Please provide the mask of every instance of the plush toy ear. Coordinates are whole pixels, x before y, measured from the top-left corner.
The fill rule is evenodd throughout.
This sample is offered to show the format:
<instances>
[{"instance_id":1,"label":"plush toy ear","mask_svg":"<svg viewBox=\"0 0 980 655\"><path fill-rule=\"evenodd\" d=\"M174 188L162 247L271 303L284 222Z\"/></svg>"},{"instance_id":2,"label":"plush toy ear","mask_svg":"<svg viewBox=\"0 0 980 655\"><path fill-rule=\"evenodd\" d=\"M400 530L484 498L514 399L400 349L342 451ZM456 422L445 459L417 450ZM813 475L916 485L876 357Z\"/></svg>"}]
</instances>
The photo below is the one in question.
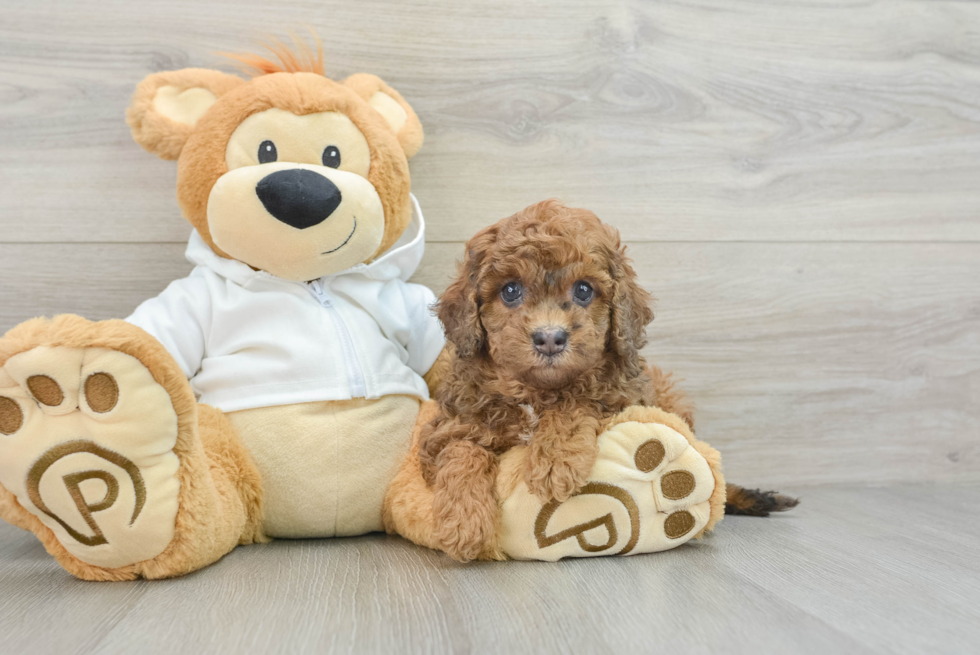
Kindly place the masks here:
<instances>
[{"instance_id":1,"label":"plush toy ear","mask_svg":"<svg viewBox=\"0 0 980 655\"><path fill-rule=\"evenodd\" d=\"M134 140L146 150L166 160L178 159L183 146L197 122L216 101L217 97L246 82L241 78L214 70L189 68L180 70L156 73L148 76L137 86L126 115Z\"/></svg>"},{"instance_id":2,"label":"plush toy ear","mask_svg":"<svg viewBox=\"0 0 980 655\"><path fill-rule=\"evenodd\" d=\"M345 85L353 90L366 101L383 117L397 137L407 157L412 158L422 146L424 136L421 123L411 106L404 100L400 94L375 75L361 73L350 76L344 81Z\"/></svg>"}]
</instances>

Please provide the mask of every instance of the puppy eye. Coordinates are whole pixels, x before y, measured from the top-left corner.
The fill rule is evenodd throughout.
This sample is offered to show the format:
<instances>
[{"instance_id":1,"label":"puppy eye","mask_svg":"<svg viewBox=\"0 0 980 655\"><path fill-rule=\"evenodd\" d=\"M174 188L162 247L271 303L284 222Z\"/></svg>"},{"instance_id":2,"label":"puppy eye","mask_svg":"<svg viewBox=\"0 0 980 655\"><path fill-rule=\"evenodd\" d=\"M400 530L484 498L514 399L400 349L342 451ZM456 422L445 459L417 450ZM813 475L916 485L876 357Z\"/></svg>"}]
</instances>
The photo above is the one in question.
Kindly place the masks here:
<instances>
[{"instance_id":1,"label":"puppy eye","mask_svg":"<svg viewBox=\"0 0 980 655\"><path fill-rule=\"evenodd\" d=\"M573 298L578 305L585 306L590 304L594 296L594 291L591 285L584 281L579 281L574 284L573 291Z\"/></svg>"},{"instance_id":2,"label":"puppy eye","mask_svg":"<svg viewBox=\"0 0 980 655\"><path fill-rule=\"evenodd\" d=\"M322 155L322 162L325 167L338 168L341 163L341 155L339 150L336 146L330 145L325 148Z\"/></svg>"},{"instance_id":3,"label":"puppy eye","mask_svg":"<svg viewBox=\"0 0 980 655\"><path fill-rule=\"evenodd\" d=\"M523 296L523 286L517 282L509 282L502 287L500 295L504 303L510 306L514 306L520 302Z\"/></svg>"},{"instance_id":4,"label":"puppy eye","mask_svg":"<svg viewBox=\"0 0 980 655\"><path fill-rule=\"evenodd\" d=\"M268 163L277 161L277 150L275 144L270 140L265 140L260 145L258 149L258 160L260 164Z\"/></svg>"}]
</instances>

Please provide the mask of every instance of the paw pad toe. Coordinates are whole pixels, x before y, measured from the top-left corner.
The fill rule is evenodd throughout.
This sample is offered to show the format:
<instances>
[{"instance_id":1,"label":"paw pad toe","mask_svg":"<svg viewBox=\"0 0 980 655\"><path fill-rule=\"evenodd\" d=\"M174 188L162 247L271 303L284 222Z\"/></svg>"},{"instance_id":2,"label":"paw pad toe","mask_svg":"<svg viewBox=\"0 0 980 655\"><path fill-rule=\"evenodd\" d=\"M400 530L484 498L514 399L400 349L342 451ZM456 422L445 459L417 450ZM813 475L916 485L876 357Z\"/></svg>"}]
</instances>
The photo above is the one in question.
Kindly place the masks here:
<instances>
[{"instance_id":1,"label":"paw pad toe","mask_svg":"<svg viewBox=\"0 0 980 655\"><path fill-rule=\"evenodd\" d=\"M637 468L642 472L647 473L654 470L664 459L666 452L664 445L658 439L650 439L639 446L636 451L634 457L634 461Z\"/></svg>"},{"instance_id":2,"label":"paw pad toe","mask_svg":"<svg viewBox=\"0 0 980 655\"><path fill-rule=\"evenodd\" d=\"M115 379L108 373L100 372L89 375L84 384L85 398L90 408L97 413L107 413L116 406L119 395L119 389Z\"/></svg>"},{"instance_id":3,"label":"paw pad toe","mask_svg":"<svg viewBox=\"0 0 980 655\"><path fill-rule=\"evenodd\" d=\"M696 484L694 476L690 472L683 470L675 470L664 475L661 481L661 487L664 497L671 500L678 500L686 497L694 491Z\"/></svg>"},{"instance_id":4,"label":"paw pad toe","mask_svg":"<svg viewBox=\"0 0 980 655\"><path fill-rule=\"evenodd\" d=\"M23 412L18 404L13 400L7 397L0 396L0 434L10 435L19 430L23 423L24 417Z\"/></svg>"},{"instance_id":5,"label":"paw pad toe","mask_svg":"<svg viewBox=\"0 0 980 655\"><path fill-rule=\"evenodd\" d=\"M685 535L693 529L696 523L695 519L691 513L682 510L671 514L666 519L664 523L664 531L667 537L674 539L680 538Z\"/></svg>"},{"instance_id":6,"label":"paw pad toe","mask_svg":"<svg viewBox=\"0 0 980 655\"><path fill-rule=\"evenodd\" d=\"M31 393L38 402L48 406L55 407L61 404L64 399L64 393L56 381L52 378L46 375L33 375L27 378L27 386Z\"/></svg>"}]
</instances>

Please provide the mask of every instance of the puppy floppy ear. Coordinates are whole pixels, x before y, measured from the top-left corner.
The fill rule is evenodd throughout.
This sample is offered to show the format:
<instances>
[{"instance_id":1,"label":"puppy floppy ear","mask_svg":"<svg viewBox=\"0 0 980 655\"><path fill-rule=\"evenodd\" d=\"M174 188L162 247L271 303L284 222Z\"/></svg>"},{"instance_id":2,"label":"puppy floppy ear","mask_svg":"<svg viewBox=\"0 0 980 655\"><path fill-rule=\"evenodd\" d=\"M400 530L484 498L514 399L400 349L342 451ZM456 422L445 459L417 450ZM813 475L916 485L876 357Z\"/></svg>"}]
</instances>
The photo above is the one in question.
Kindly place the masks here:
<instances>
[{"instance_id":1,"label":"puppy floppy ear","mask_svg":"<svg viewBox=\"0 0 980 655\"><path fill-rule=\"evenodd\" d=\"M614 284L611 305L611 323L609 331L609 341L611 350L621 358L625 366L634 374L640 372L639 351L647 344L646 327L654 318L651 306L653 299L651 295L637 283L636 274L620 246L618 234L611 230L615 244L608 253L610 271Z\"/></svg>"},{"instance_id":2,"label":"puppy floppy ear","mask_svg":"<svg viewBox=\"0 0 980 655\"><path fill-rule=\"evenodd\" d=\"M407 158L412 158L422 146L424 135L420 121L412 108L400 94L375 75L360 73L349 77L342 83L354 91L379 113L397 137Z\"/></svg>"},{"instance_id":3,"label":"puppy floppy ear","mask_svg":"<svg viewBox=\"0 0 980 655\"><path fill-rule=\"evenodd\" d=\"M458 266L457 277L440 297L437 306L437 314L444 327L447 339L454 345L457 356L462 359L473 358L486 347L486 334L480 319L480 301L478 295L478 286L480 274L486 254L496 239L497 230L492 226L480 232L467 243L464 260Z\"/></svg>"},{"instance_id":4,"label":"puppy floppy ear","mask_svg":"<svg viewBox=\"0 0 980 655\"><path fill-rule=\"evenodd\" d=\"M146 150L166 160L174 160L178 158L185 143L198 121L216 101L219 96L246 82L241 78L214 70L189 68L152 74L145 78L136 88L126 115L134 140Z\"/></svg>"}]
</instances>

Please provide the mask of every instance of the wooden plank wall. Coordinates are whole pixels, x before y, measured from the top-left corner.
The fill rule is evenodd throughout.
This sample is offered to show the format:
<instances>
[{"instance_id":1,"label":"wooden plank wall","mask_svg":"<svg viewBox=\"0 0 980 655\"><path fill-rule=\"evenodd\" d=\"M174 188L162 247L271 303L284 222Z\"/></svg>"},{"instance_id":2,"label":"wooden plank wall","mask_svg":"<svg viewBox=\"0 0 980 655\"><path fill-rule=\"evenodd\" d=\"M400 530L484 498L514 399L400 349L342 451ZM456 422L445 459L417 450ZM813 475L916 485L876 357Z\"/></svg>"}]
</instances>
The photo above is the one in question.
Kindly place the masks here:
<instances>
[{"instance_id":1,"label":"wooden plank wall","mask_svg":"<svg viewBox=\"0 0 980 655\"><path fill-rule=\"evenodd\" d=\"M547 196L592 209L622 231L645 284L659 299L647 355L680 375L699 405L699 434L725 452L729 478L753 484L980 480L980 4L939 0L800 0L639 2L626 0L389 1L119 0L62 2L1 0L0 42L0 331L32 316L70 311L94 318L122 316L190 268L181 256L188 232L174 200L175 166L146 155L132 142L122 116L135 83L151 72L189 66L230 68L215 52L251 50L257 37L314 27L324 41L330 75L338 77L363 70L381 75L413 102L427 130L426 145L412 163L414 188L429 222L427 257L415 279L442 291L464 240L481 227Z\"/></svg>"}]
</instances>

